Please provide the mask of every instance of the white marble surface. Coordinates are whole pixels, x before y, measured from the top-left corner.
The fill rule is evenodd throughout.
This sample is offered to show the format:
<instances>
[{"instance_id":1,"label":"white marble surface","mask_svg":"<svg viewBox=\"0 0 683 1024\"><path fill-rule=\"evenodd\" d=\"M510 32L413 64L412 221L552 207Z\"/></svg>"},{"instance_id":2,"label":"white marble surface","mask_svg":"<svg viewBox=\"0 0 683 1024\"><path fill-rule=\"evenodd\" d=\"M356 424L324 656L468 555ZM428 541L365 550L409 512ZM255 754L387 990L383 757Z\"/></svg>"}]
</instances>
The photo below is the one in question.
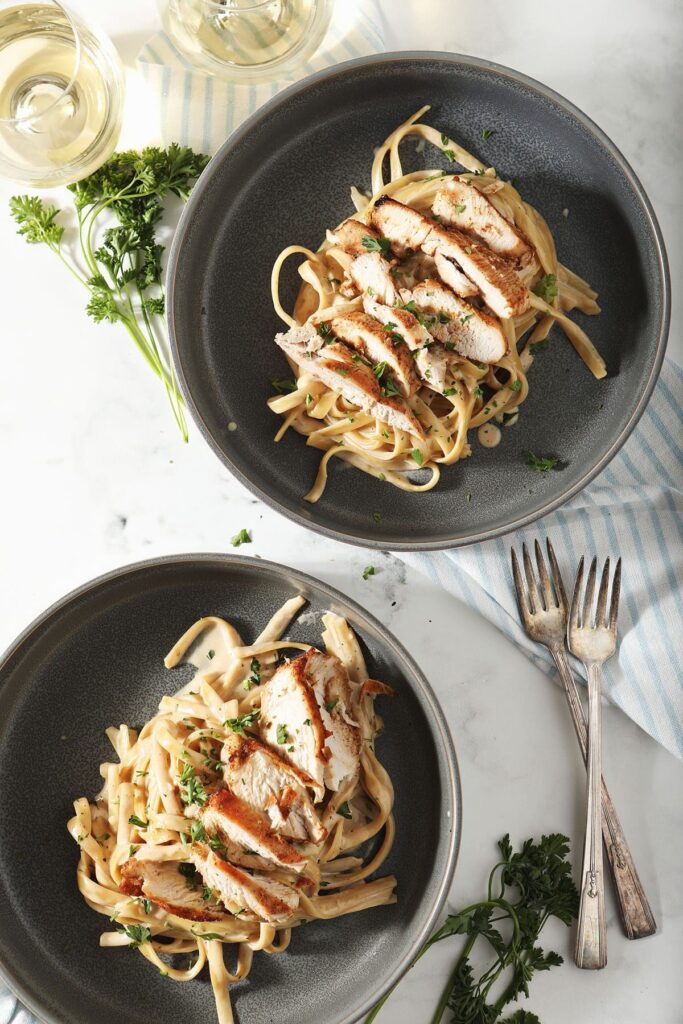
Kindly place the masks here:
<instances>
[{"instance_id":1,"label":"white marble surface","mask_svg":"<svg viewBox=\"0 0 683 1024\"><path fill-rule=\"evenodd\" d=\"M450 901L454 905L479 897L500 835L509 830L515 839L559 829L573 836L577 861L582 833L582 773L561 692L492 627L388 554L372 555L324 539L278 517L231 479L193 430L189 446L182 446L154 381L120 330L93 325L82 312L83 295L48 252L29 248L15 236L5 208L12 189L0 183L0 268L2 272L2 371L0 375L0 445L3 485L0 506L0 646L4 646L42 608L78 583L125 562L168 552L226 550L231 536L243 526L253 531L253 544L241 551L287 562L328 581L365 605L398 635L421 664L443 702L459 753L464 793L464 829L461 856ZM435 0L383 0L387 47L445 49L470 53L513 66L549 84L579 105L607 131L632 163L653 199L666 237L674 283L683 273L683 214L679 179L683 142L680 124L682 9L676 0L579 2L563 7L538 0L491 0L483 5ZM570 962L534 981L529 1005L545 1024L679 1024L683 1002L682 976L681 765L614 709L607 709L604 722L606 773L660 927L657 937L631 944L621 935L613 902L609 901L609 965L601 974L580 973L571 962L569 934L562 926L546 935ZM418 1024L427 1020L457 944L446 942L406 979L379 1019L388 1024ZM87 0L114 39L128 64L158 22L154 0ZM155 113L131 103L123 142L145 142ZM683 362L683 321L678 298L673 320L671 348ZM457 656L443 672L443 636ZM365 582L360 574L371 560L378 574Z\"/></svg>"}]
</instances>

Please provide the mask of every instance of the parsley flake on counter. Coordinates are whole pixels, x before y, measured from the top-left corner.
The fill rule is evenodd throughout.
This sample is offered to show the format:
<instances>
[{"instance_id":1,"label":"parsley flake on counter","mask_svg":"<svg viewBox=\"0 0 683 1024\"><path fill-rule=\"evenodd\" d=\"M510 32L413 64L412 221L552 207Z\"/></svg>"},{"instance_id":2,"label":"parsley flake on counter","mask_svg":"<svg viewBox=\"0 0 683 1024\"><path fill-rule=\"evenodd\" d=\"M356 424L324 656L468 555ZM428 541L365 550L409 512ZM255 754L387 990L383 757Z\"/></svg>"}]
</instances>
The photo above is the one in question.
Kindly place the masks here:
<instances>
[{"instance_id":1,"label":"parsley flake on counter","mask_svg":"<svg viewBox=\"0 0 683 1024\"><path fill-rule=\"evenodd\" d=\"M238 547L243 544L252 542L251 536L246 528L243 528L231 538L231 545L234 547Z\"/></svg>"},{"instance_id":2,"label":"parsley flake on counter","mask_svg":"<svg viewBox=\"0 0 683 1024\"><path fill-rule=\"evenodd\" d=\"M494 130L488 129L483 129L481 132L481 136L482 140L487 141L495 132L495 128Z\"/></svg>"},{"instance_id":3,"label":"parsley flake on counter","mask_svg":"<svg viewBox=\"0 0 683 1024\"><path fill-rule=\"evenodd\" d=\"M363 580L367 580L370 576L377 574L374 566L367 566L364 570L362 574Z\"/></svg>"}]
</instances>

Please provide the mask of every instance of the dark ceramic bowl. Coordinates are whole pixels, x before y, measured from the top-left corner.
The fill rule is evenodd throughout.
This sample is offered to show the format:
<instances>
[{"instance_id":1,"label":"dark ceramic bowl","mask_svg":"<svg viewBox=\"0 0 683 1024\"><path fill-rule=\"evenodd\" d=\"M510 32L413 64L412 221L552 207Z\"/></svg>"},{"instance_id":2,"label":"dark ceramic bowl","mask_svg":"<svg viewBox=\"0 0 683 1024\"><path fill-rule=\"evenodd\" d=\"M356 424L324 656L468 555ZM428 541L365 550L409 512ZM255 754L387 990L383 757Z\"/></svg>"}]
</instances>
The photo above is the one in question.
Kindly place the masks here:
<instances>
[{"instance_id":1,"label":"dark ceramic bowl","mask_svg":"<svg viewBox=\"0 0 683 1024\"><path fill-rule=\"evenodd\" d=\"M88 908L76 887L77 848L65 829L75 797L95 794L101 786L98 765L112 756L104 728L124 722L138 727L155 713L161 696L182 686L194 672L189 666L169 672L163 668L163 655L199 615L216 614L232 620L246 639L255 637L273 613L288 598L301 592L310 603L288 634L294 640L320 642L320 614L328 609L345 615L360 638L371 675L392 682L397 698L382 702L387 731L377 750L396 788L397 839L381 873L396 873L399 903L297 929L287 952L279 956L256 955L248 980L232 988L237 1020L243 1024L352 1024L400 978L433 926L452 879L460 837L460 795L457 763L446 724L430 686L408 654L379 622L333 589L291 569L261 560L213 555L185 555L131 565L87 584L50 608L23 633L0 662L0 974L33 1012L50 1024L209 1024L216 1019L211 985L205 977L183 985L166 980L134 951L100 949L97 939L109 922Z\"/></svg>"},{"instance_id":2,"label":"dark ceramic bowl","mask_svg":"<svg viewBox=\"0 0 683 1024\"><path fill-rule=\"evenodd\" d=\"M256 112L220 149L193 192L176 234L169 265L169 320L174 359L187 404L202 433L226 466L261 498L297 522L342 541L398 550L450 547L490 538L523 526L568 500L610 461L636 424L654 386L663 356L669 319L669 289L664 247L652 208L633 172L609 139L583 114L556 93L518 73L474 58L437 53L379 55L337 66L288 89ZM551 348L538 358L530 373L531 391L518 421L496 449L482 449L472 434L475 457L443 470L439 486L427 493L406 493L333 460L328 487L314 507L302 500L314 481L320 455L291 430L277 446L272 438L281 421L265 407L273 379L291 374L272 338L282 325L271 307L270 277L273 260L285 245L296 243L316 249L330 227L352 212L348 186L368 187L373 150L395 126L427 102L433 106L425 120L452 135L507 178L518 178L520 192L548 219L562 261L588 279L599 292L603 313L597 319L571 314L590 333L607 362L608 378L596 381L555 326ZM420 155L409 141L404 148L407 169L442 164L432 146ZM527 466L527 451L558 456L562 469L541 475ZM291 309L299 282L294 258L282 278L284 305ZM495 133L482 142L485 128Z\"/></svg>"}]
</instances>

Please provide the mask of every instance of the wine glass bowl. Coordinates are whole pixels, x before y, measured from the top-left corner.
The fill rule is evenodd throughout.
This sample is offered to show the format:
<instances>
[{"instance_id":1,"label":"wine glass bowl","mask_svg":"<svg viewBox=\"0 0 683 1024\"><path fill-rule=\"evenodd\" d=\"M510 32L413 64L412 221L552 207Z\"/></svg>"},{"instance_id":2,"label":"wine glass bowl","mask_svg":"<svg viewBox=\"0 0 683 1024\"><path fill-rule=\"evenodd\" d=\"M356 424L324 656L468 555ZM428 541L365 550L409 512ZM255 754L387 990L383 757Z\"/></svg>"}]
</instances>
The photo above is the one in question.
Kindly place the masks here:
<instances>
[{"instance_id":1,"label":"wine glass bowl","mask_svg":"<svg viewBox=\"0 0 683 1024\"><path fill-rule=\"evenodd\" d=\"M123 70L116 51L107 37L55 0L26 4L9 4L0 0L0 176L34 187L45 187L72 182L89 175L111 155L118 139L121 124L124 90Z\"/></svg>"}]
</instances>

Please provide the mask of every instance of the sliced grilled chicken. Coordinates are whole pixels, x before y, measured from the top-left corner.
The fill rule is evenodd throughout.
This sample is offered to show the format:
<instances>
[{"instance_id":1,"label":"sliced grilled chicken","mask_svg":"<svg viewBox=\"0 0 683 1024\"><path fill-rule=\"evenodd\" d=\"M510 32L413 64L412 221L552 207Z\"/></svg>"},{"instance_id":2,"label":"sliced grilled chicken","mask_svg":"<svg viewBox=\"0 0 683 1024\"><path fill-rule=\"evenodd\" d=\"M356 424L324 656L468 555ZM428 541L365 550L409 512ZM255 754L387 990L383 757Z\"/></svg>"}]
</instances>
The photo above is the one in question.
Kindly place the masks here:
<instances>
[{"instance_id":1,"label":"sliced grilled chicken","mask_svg":"<svg viewBox=\"0 0 683 1024\"><path fill-rule=\"evenodd\" d=\"M307 862L306 858L284 839L272 832L268 818L226 789L214 792L203 808L200 817L207 835L216 836L226 845L228 856L233 859L231 847L239 848L246 857L255 856L263 860L254 866L263 867L267 864L289 869L297 872L303 870Z\"/></svg>"},{"instance_id":2,"label":"sliced grilled chicken","mask_svg":"<svg viewBox=\"0 0 683 1024\"><path fill-rule=\"evenodd\" d=\"M391 273L391 265L377 252L367 252L355 258L349 267L348 275L354 286L353 290L364 294L373 295L390 304L396 300L396 285Z\"/></svg>"},{"instance_id":3,"label":"sliced grilled chicken","mask_svg":"<svg viewBox=\"0 0 683 1024\"><path fill-rule=\"evenodd\" d=\"M392 250L399 257L410 255L420 249L430 232L434 222L423 216L416 210L386 196L382 196L375 205L371 218L375 228L390 241Z\"/></svg>"},{"instance_id":4,"label":"sliced grilled chicken","mask_svg":"<svg viewBox=\"0 0 683 1024\"><path fill-rule=\"evenodd\" d=\"M172 914L186 919L198 921L212 921L221 919L225 916L223 908L217 905L214 899L192 880L192 875L182 874L181 869L186 869L189 865L182 865L175 861L150 862L130 858L121 867L122 880L120 886L121 892L132 897L143 897Z\"/></svg>"},{"instance_id":5,"label":"sliced grilled chicken","mask_svg":"<svg viewBox=\"0 0 683 1024\"><path fill-rule=\"evenodd\" d=\"M314 783L305 773L286 763L270 749L256 740L235 734L230 734L224 745L221 758L225 765L224 778L230 789L253 808L265 811L275 832L293 839L318 843L326 837L327 833L316 812L307 787L314 788Z\"/></svg>"},{"instance_id":6,"label":"sliced grilled chicken","mask_svg":"<svg viewBox=\"0 0 683 1024\"><path fill-rule=\"evenodd\" d=\"M351 713L352 697L348 675L339 661L332 656L311 649L299 657L279 668L263 689L260 726L263 738L285 759L314 780L316 801L322 800L325 786L336 791L343 780L355 775L358 770L361 740L360 731Z\"/></svg>"},{"instance_id":7,"label":"sliced grilled chicken","mask_svg":"<svg viewBox=\"0 0 683 1024\"><path fill-rule=\"evenodd\" d=\"M448 352L440 345L434 342L434 338L412 313L404 309L389 307L366 297L363 302L367 312L378 320L395 335L404 340L409 349L414 353L414 365L419 375L427 385L440 392L445 389L449 362Z\"/></svg>"},{"instance_id":8,"label":"sliced grilled chicken","mask_svg":"<svg viewBox=\"0 0 683 1024\"><path fill-rule=\"evenodd\" d=\"M246 910L263 920L275 923L286 920L296 911L299 905L299 894L293 887L257 873L250 874L219 857L203 844L196 844L190 849L192 861L209 889L213 890L234 914Z\"/></svg>"},{"instance_id":9,"label":"sliced grilled chicken","mask_svg":"<svg viewBox=\"0 0 683 1024\"><path fill-rule=\"evenodd\" d=\"M367 313L358 311L332 318L331 327L334 335L362 354L375 366L386 364L388 374L392 379L403 396L408 397L415 392L418 386L409 351L405 344L375 319Z\"/></svg>"},{"instance_id":10,"label":"sliced grilled chicken","mask_svg":"<svg viewBox=\"0 0 683 1024\"><path fill-rule=\"evenodd\" d=\"M443 282L449 286L459 297L471 297L478 294L478 289L466 276L458 267L455 262L438 251L434 255L435 268L436 272Z\"/></svg>"},{"instance_id":11,"label":"sliced grilled chicken","mask_svg":"<svg viewBox=\"0 0 683 1024\"><path fill-rule=\"evenodd\" d=\"M402 294L404 301L414 301L416 309L425 315L426 326L433 336L466 357L480 362L487 363L498 361L507 352L507 343L500 324L494 317L463 300L439 280L429 280Z\"/></svg>"},{"instance_id":12,"label":"sliced grilled chicken","mask_svg":"<svg viewBox=\"0 0 683 1024\"><path fill-rule=\"evenodd\" d=\"M327 386L339 393L348 401L393 427L420 437L424 436L422 428L412 412L402 399L383 395L381 386L373 371L356 356L343 344L336 342L326 346L313 325L307 324L276 335L275 341L292 360Z\"/></svg>"},{"instance_id":13,"label":"sliced grilled chicken","mask_svg":"<svg viewBox=\"0 0 683 1024\"><path fill-rule=\"evenodd\" d=\"M365 238L379 241L380 235L374 228L350 217L333 231L327 231L327 237L329 241L351 255L356 256L361 256L371 251L365 243Z\"/></svg>"},{"instance_id":14,"label":"sliced grilled chicken","mask_svg":"<svg viewBox=\"0 0 683 1024\"><path fill-rule=\"evenodd\" d=\"M456 228L435 225L423 245L424 250L429 256L438 253L454 262L478 288L486 304L500 317L508 318L522 314L529 308L530 301L528 291L510 261Z\"/></svg>"},{"instance_id":15,"label":"sliced grilled chicken","mask_svg":"<svg viewBox=\"0 0 683 1024\"><path fill-rule=\"evenodd\" d=\"M493 251L516 260L523 265L529 262L533 254L532 248L527 240L513 224L501 215L485 194L470 183L453 175L437 192L432 207L433 213L439 216L443 222L457 227L476 236Z\"/></svg>"}]
</instances>

